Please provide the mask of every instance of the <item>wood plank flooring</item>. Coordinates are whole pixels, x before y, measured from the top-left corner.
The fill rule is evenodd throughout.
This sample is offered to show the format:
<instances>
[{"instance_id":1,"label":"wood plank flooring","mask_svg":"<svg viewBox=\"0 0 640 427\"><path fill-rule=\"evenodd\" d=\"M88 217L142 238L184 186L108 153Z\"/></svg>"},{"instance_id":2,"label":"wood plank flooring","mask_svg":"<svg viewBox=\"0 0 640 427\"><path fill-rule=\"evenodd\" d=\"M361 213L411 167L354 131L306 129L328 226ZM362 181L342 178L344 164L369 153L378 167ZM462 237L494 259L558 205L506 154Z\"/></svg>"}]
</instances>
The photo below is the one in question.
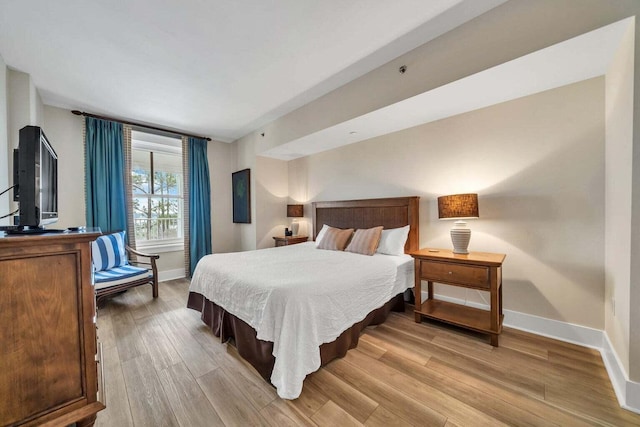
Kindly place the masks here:
<instances>
[{"instance_id":1,"label":"wood plank flooring","mask_svg":"<svg viewBox=\"0 0 640 427\"><path fill-rule=\"evenodd\" d=\"M640 416L619 407L600 355L597 351L506 328L501 336L499 349L490 346L486 337L432 322L414 323L411 306L403 313L392 313L386 323L364 331L357 348L306 378L301 398L291 401L279 399L273 388L239 357L233 346L220 343L200 320L198 313L185 307L189 281L183 279L160 283L160 298L152 299L150 287L132 289L105 302L98 312L98 334L104 348L107 409L98 414L96 425L101 426L306 426L502 426L640 426Z\"/></svg>"}]
</instances>

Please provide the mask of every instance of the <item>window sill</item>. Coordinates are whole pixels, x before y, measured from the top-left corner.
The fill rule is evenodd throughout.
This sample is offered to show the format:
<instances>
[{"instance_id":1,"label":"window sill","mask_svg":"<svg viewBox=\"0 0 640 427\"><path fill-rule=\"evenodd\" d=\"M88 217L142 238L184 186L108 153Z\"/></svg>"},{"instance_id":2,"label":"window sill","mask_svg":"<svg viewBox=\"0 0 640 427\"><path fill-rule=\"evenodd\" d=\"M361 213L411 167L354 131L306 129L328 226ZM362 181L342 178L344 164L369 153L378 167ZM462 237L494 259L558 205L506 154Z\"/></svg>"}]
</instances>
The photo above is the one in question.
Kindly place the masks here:
<instances>
[{"instance_id":1,"label":"window sill","mask_svg":"<svg viewBox=\"0 0 640 427\"><path fill-rule=\"evenodd\" d=\"M145 244L137 245L137 250L142 252L153 253L161 253L183 251L184 249L184 243L177 243L165 244L159 243L157 244Z\"/></svg>"}]
</instances>

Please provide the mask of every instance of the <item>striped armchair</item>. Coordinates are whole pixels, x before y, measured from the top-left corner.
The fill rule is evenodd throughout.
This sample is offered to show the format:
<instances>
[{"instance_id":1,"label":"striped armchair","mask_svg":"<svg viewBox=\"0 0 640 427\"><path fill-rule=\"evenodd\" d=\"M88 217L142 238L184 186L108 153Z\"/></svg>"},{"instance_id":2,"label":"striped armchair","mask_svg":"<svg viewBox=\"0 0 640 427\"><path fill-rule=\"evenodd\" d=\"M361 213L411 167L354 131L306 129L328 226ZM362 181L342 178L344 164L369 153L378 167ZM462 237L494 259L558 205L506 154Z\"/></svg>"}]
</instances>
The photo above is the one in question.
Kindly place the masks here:
<instances>
[{"instance_id":1,"label":"striped armchair","mask_svg":"<svg viewBox=\"0 0 640 427\"><path fill-rule=\"evenodd\" d=\"M158 298L158 277L156 261L160 256L156 254L147 254L133 249L125 244L125 231L101 236L92 243L92 258L96 299L98 303L107 296L122 292L130 288L151 284L154 298Z\"/></svg>"}]
</instances>

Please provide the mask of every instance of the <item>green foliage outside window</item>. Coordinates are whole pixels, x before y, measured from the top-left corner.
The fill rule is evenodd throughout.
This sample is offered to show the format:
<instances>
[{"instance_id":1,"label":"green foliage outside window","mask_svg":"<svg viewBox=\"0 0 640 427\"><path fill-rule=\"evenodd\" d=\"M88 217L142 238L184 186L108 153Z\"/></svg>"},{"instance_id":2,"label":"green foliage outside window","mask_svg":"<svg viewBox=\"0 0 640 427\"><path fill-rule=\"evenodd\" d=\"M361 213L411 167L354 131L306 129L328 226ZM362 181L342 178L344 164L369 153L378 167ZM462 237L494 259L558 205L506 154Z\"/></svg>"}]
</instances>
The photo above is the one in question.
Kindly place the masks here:
<instances>
[{"instance_id":1,"label":"green foliage outside window","mask_svg":"<svg viewBox=\"0 0 640 427\"><path fill-rule=\"evenodd\" d=\"M148 165L143 165L138 160L132 171L133 203L135 232L137 241L148 241L181 238L183 234L182 211L182 173L154 170L152 180L151 173L153 162L153 153L145 152L135 154L138 159L144 155L149 155ZM180 161L179 155L176 160Z\"/></svg>"}]
</instances>

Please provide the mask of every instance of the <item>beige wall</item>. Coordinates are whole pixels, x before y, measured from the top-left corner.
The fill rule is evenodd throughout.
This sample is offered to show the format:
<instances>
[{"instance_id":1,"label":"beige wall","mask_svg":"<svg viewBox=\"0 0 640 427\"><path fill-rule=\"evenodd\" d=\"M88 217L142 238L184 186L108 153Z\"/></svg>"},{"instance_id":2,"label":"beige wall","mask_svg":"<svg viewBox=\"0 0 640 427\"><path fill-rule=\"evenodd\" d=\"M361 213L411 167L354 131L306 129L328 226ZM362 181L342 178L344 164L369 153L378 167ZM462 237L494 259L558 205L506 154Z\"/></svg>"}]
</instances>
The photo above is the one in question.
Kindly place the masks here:
<instances>
[{"instance_id":1,"label":"beige wall","mask_svg":"<svg viewBox=\"0 0 640 427\"><path fill-rule=\"evenodd\" d=\"M630 297L631 233L630 235L632 211L630 194L632 190L633 116L633 53L635 29L631 24L606 75L606 107L605 114L607 118L606 137L606 197L605 204L606 214L605 263L607 273L605 279L607 302L604 306L605 318L605 329L625 369L629 370L629 350L631 301Z\"/></svg>"},{"instance_id":2,"label":"beige wall","mask_svg":"<svg viewBox=\"0 0 640 427\"><path fill-rule=\"evenodd\" d=\"M308 201L415 195L421 196L421 247L451 248L450 222L438 220L436 196L467 192L478 192L480 201L480 219L468 221L473 233L469 250L506 253L507 257L504 268L504 303L506 309L595 328L603 329L604 165L604 99L603 78L598 78L439 121L290 162L289 184L291 197ZM486 294L442 286L436 291L442 294L486 304Z\"/></svg>"},{"instance_id":3,"label":"beige wall","mask_svg":"<svg viewBox=\"0 0 640 427\"><path fill-rule=\"evenodd\" d=\"M286 207L289 192L288 183L288 167L287 162L259 156L256 160L255 177L255 186L257 190L255 200L257 214L255 218L256 224L256 248L265 248L274 246L273 236L284 235L284 228L288 226L289 221L286 217Z\"/></svg>"},{"instance_id":4,"label":"beige wall","mask_svg":"<svg viewBox=\"0 0 640 427\"><path fill-rule=\"evenodd\" d=\"M629 323L630 328L629 345L629 368L628 373L631 380L636 382L635 393L629 391L629 395L633 395L635 400L627 402L636 408L640 408L640 184L640 134L640 22L635 22L635 36L633 42L626 42L633 45L634 51L628 55L633 57L632 64L628 64L628 72L633 72L633 77L629 84L633 89L633 105L628 105L626 109L627 116L633 129L633 133L630 137L633 147L632 182L636 184L632 188L631 197L632 203L631 232L631 257L630 261L631 277L630 283L623 285L629 287L630 291L629 307L630 313ZM636 15L636 21L640 15L639 10ZM636 4L640 10L640 4Z\"/></svg>"},{"instance_id":5,"label":"beige wall","mask_svg":"<svg viewBox=\"0 0 640 427\"><path fill-rule=\"evenodd\" d=\"M234 171L251 168L251 224L233 224L234 233L237 238L236 250L251 250L269 247L275 245L272 236L284 234L284 228L287 224L286 217L286 205L288 198L288 176L287 162L258 156L256 154L257 143L264 138L256 133L252 133L234 142L237 162ZM228 196L231 200L231 191Z\"/></svg>"},{"instance_id":6,"label":"beige wall","mask_svg":"<svg viewBox=\"0 0 640 427\"><path fill-rule=\"evenodd\" d=\"M259 130L267 135L257 143L257 154L268 149L456 80L617 21L640 14L640 3L636 0L620 0L613 2L601 0L511 0L471 21L306 105L276 120ZM631 223L626 232L631 243L628 255L618 259L629 259L617 267L630 272L627 280L625 274L610 270L613 264L607 264L605 273L611 285L611 277L616 277L615 285L607 286L607 297L618 295L629 298L622 303L630 305L629 319L622 315L613 320L611 310L607 309L607 322L614 336L610 337L618 358L625 361L623 368L632 381L640 381L640 309L640 241L640 186L633 186L630 193L620 195L620 199L631 206ZM632 106L621 107L624 115L632 114L632 135L633 147L632 162L619 167L627 167L626 176L632 176L634 182L640 182L640 105L640 90L634 89ZM535 311L550 313L550 318L563 317L564 313L555 313L557 305L564 305L563 300L573 298L572 289L568 288L561 296L558 290L548 290L549 294L541 294L530 305L540 305ZM640 27L636 24L633 51L632 87L640 87ZM390 190L383 181L376 192L371 184L366 184L360 189L363 198L370 194L383 195ZM574 270L575 265L563 264L552 268L558 276L582 274ZM588 324L603 324L604 301ZM398 80L397 69L402 64L408 65L410 71ZM307 196L296 194L292 188L290 197L308 199L318 196L310 190ZM620 251L607 245L606 250L608 259L614 259ZM607 97L621 89L609 83L606 85ZM516 212L520 198L513 195L515 207L509 206L517 214L531 214L531 212ZM351 184L347 182L336 194L347 194ZM640 408L640 392L636 390L636 399L630 403ZM617 126L611 117L606 115L606 127ZM610 174L620 166L613 164L605 173ZM326 185L331 186L335 179L328 175ZM525 280L520 285L523 289L532 288ZM415 183L406 183L408 195ZM607 139L606 144L616 144L620 141ZM537 244L543 249L546 243L540 240ZM295 168L289 165L290 175L295 173ZM299 167L305 163L304 159L297 162ZM533 255L531 263L539 262ZM580 225L568 223L571 228ZM342 175L350 177L350 171Z\"/></svg>"}]
</instances>

